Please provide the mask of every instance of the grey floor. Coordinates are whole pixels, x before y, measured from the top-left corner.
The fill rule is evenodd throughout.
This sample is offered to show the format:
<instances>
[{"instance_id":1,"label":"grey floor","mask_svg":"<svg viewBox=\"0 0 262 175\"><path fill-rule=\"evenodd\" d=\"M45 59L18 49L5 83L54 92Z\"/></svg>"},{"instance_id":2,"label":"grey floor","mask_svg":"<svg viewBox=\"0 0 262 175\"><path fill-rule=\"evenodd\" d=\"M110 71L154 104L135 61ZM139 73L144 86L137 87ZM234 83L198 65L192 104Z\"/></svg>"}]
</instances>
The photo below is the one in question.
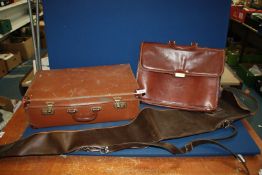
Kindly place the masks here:
<instances>
[{"instance_id":1,"label":"grey floor","mask_svg":"<svg viewBox=\"0 0 262 175\"><path fill-rule=\"evenodd\" d=\"M18 99L22 99L22 96L19 89L19 83L26 73L32 69L32 61L26 61L14 69L5 76L1 78L0 79L0 96L4 96L9 98ZM260 137L262 140L262 109L260 108L257 114L254 116L247 119L251 125ZM262 102L262 97L257 94L254 90L250 89L251 91L252 96L254 96L257 100L259 104L259 108L261 106Z\"/></svg>"}]
</instances>

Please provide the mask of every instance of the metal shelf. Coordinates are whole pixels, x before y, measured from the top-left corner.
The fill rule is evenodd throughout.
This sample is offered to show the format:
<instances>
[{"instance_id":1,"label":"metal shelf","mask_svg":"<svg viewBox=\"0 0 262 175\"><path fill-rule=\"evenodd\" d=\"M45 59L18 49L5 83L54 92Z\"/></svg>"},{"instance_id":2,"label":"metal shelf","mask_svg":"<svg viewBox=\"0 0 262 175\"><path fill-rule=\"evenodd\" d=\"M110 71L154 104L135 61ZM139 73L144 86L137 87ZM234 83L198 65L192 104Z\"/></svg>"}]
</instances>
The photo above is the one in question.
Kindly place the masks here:
<instances>
[{"instance_id":1,"label":"metal shelf","mask_svg":"<svg viewBox=\"0 0 262 175\"><path fill-rule=\"evenodd\" d=\"M23 16L17 19L12 22L12 30L5 34L4 35L0 34L0 39L3 38L12 32L16 30L30 22L29 16L27 15L25 16Z\"/></svg>"},{"instance_id":2,"label":"metal shelf","mask_svg":"<svg viewBox=\"0 0 262 175\"><path fill-rule=\"evenodd\" d=\"M0 41L12 32L29 23L30 21L28 10L27 0L22 0L0 8L0 13L1 19L9 19L11 20L12 30L5 34L0 34ZM43 12L41 12L40 15L41 17L43 14ZM35 20L35 16L34 14L34 18Z\"/></svg>"},{"instance_id":3,"label":"metal shelf","mask_svg":"<svg viewBox=\"0 0 262 175\"><path fill-rule=\"evenodd\" d=\"M22 0L0 8L0 13L1 19L10 19L12 27L12 30L5 34L0 34L0 40L2 39L9 34L14 31L30 22L28 11L27 1L26 0Z\"/></svg>"},{"instance_id":4,"label":"metal shelf","mask_svg":"<svg viewBox=\"0 0 262 175\"><path fill-rule=\"evenodd\" d=\"M28 2L25 0L20 0L20 1L13 3L3 7L0 7L0 12L5 10L9 10L8 9L16 7L20 5L26 4Z\"/></svg>"},{"instance_id":5,"label":"metal shelf","mask_svg":"<svg viewBox=\"0 0 262 175\"><path fill-rule=\"evenodd\" d=\"M248 44L256 48L261 50L262 48L262 35L256 30L250 26L244 23L241 23L238 21L231 19L230 22L229 32L234 36L240 37L242 45L240 52L240 61L238 62L242 62L242 57L244 53L244 51Z\"/></svg>"}]
</instances>

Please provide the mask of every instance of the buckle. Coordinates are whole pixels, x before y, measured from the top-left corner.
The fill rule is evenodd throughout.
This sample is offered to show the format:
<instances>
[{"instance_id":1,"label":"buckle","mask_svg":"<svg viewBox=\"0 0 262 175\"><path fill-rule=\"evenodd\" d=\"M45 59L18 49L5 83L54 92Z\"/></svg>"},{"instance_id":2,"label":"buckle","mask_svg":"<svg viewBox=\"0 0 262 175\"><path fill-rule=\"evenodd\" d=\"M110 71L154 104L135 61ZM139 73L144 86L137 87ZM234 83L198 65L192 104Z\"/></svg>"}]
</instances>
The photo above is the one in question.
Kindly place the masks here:
<instances>
[{"instance_id":1,"label":"buckle","mask_svg":"<svg viewBox=\"0 0 262 175\"><path fill-rule=\"evenodd\" d=\"M232 123L228 120L226 120L222 123L221 127L224 128L228 128L231 124Z\"/></svg>"},{"instance_id":2,"label":"buckle","mask_svg":"<svg viewBox=\"0 0 262 175\"><path fill-rule=\"evenodd\" d=\"M109 152L109 150L108 146L83 146L78 150L89 152L100 152L101 154L105 154Z\"/></svg>"},{"instance_id":3,"label":"buckle","mask_svg":"<svg viewBox=\"0 0 262 175\"><path fill-rule=\"evenodd\" d=\"M184 146L185 147L185 151L188 152L192 151L193 149L193 147L192 142L189 143Z\"/></svg>"}]
</instances>

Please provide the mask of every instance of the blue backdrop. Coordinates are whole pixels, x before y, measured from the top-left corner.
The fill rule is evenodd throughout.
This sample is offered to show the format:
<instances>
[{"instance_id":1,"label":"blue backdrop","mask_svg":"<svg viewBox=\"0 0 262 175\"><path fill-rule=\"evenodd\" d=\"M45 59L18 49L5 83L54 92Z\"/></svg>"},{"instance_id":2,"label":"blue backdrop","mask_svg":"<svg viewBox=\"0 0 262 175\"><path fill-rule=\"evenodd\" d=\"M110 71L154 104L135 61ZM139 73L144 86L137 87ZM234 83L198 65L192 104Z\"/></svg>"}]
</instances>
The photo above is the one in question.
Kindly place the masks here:
<instances>
[{"instance_id":1,"label":"blue backdrop","mask_svg":"<svg viewBox=\"0 0 262 175\"><path fill-rule=\"evenodd\" d=\"M225 47L228 24L230 4L230 0L78 0L74 1L64 0L44 0L44 15L46 26L47 42L51 68L65 68L126 63L130 63L135 73L139 56L139 49L141 41L148 41L161 42L165 43L169 40L176 40L177 43L183 45L189 44L193 41L198 42L200 46L219 48Z\"/></svg>"}]
</instances>

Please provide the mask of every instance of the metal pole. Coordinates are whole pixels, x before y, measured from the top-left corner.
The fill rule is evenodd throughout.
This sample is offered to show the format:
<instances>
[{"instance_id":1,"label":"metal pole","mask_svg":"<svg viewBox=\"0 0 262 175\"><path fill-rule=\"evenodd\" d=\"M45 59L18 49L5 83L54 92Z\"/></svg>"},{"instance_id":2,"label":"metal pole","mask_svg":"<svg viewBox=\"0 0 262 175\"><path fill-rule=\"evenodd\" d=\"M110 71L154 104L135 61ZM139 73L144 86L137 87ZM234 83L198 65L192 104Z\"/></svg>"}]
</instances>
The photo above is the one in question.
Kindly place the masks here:
<instances>
[{"instance_id":1,"label":"metal pole","mask_svg":"<svg viewBox=\"0 0 262 175\"><path fill-rule=\"evenodd\" d=\"M41 57L41 52L40 47L41 49L40 42L40 38L39 23L39 0L36 0L36 35L37 39L36 37L37 43L38 58L38 62L39 70L42 70Z\"/></svg>"},{"instance_id":2,"label":"metal pole","mask_svg":"<svg viewBox=\"0 0 262 175\"><path fill-rule=\"evenodd\" d=\"M29 0L27 0L28 4L28 8L29 12L30 22L32 34L33 45L34 49L34 53L35 53L34 55L36 63L36 69L37 71L41 68L39 68L39 64L37 64L38 55L37 51L36 40L35 36L34 23L33 18L31 5L31 1Z\"/></svg>"}]
</instances>

